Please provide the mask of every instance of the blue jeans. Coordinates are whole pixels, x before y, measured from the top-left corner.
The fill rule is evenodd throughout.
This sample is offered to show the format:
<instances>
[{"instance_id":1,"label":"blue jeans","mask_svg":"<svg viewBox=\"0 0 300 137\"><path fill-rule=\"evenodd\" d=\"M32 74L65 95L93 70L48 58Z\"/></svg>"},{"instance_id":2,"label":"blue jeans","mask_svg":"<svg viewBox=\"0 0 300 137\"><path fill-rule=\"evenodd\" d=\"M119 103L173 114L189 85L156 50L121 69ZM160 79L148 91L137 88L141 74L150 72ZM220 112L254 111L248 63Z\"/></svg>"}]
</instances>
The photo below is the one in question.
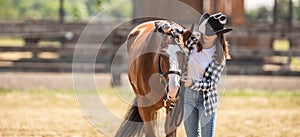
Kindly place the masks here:
<instances>
[{"instance_id":1,"label":"blue jeans","mask_svg":"<svg viewBox=\"0 0 300 137\"><path fill-rule=\"evenodd\" d=\"M211 115L205 116L204 112L203 99L203 93L198 91L195 91L190 89L186 89L185 93L184 106L184 125L187 137L200 137L200 133L202 137L213 137L214 135L215 124L216 118L216 114L214 113Z\"/></svg>"}]
</instances>

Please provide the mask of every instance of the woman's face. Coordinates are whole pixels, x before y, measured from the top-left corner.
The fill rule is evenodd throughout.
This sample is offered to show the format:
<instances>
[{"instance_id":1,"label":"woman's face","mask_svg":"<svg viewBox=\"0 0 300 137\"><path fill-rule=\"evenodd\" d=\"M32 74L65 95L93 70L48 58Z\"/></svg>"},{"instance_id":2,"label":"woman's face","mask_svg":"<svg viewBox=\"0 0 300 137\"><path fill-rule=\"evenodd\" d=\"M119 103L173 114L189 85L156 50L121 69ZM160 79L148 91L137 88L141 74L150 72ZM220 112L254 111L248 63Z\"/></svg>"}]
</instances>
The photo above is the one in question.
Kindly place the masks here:
<instances>
[{"instance_id":1,"label":"woman's face","mask_svg":"<svg viewBox=\"0 0 300 137\"><path fill-rule=\"evenodd\" d=\"M204 44L205 43L210 43L214 42L217 37L217 35L208 36L204 34L202 34Z\"/></svg>"}]
</instances>

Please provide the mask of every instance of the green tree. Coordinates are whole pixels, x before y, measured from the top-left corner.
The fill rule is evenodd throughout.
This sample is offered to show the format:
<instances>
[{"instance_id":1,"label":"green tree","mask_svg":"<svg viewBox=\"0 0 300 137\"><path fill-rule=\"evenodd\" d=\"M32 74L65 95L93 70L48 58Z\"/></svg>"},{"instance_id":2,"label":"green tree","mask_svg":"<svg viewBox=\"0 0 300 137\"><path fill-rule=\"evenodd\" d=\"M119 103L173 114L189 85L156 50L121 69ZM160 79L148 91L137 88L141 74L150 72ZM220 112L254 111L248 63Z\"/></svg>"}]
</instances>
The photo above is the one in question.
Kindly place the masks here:
<instances>
[{"instance_id":1,"label":"green tree","mask_svg":"<svg viewBox=\"0 0 300 137\"><path fill-rule=\"evenodd\" d=\"M260 7L256 9L248 11L247 13L246 11L246 19L251 22L270 22L271 14L272 16L271 10L266 7L262 6L264 7Z\"/></svg>"},{"instance_id":2,"label":"green tree","mask_svg":"<svg viewBox=\"0 0 300 137\"><path fill-rule=\"evenodd\" d=\"M117 3L120 1L118 0L110 0L110 5L118 4L112 8L111 9L109 12L110 16L112 16L112 17L120 19L121 18L130 18L132 16L132 12L133 6L132 8L132 3L125 2L121 3Z\"/></svg>"},{"instance_id":3,"label":"green tree","mask_svg":"<svg viewBox=\"0 0 300 137\"><path fill-rule=\"evenodd\" d=\"M56 19L57 17L58 3L57 1L51 1L33 0L0 0L0 10L1 10L0 14L0 18L3 19L23 19L21 20L28 19Z\"/></svg>"},{"instance_id":4,"label":"green tree","mask_svg":"<svg viewBox=\"0 0 300 137\"><path fill-rule=\"evenodd\" d=\"M59 20L59 0L53 0L49 1L43 0L0 0L0 20L26 20L30 19L37 20ZM64 0L64 4L65 16L66 21L87 21L87 20L101 12L104 8L108 8L112 5L116 3L120 2L120 0ZM126 18L131 17L132 6L131 2L123 2L120 6L116 8L112 8L109 12L108 11L106 17L122 18Z\"/></svg>"},{"instance_id":5,"label":"green tree","mask_svg":"<svg viewBox=\"0 0 300 137\"><path fill-rule=\"evenodd\" d=\"M278 0L278 4L277 13L278 21L283 23L287 23L288 22L289 12L289 0Z\"/></svg>"},{"instance_id":6,"label":"green tree","mask_svg":"<svg viewBox=\"0 0 300 137\"><path fill-rule=\"evenodd\" d=\"M251 22L268 22L272 21L273 11L273 7L269 8L265 7L260 7L254 10L246 11L246 19ZM287 23L289 18L289 0L278 0L277 14L277 18L279 23ZM300 21L300 0L293 0L293 16L292 14L293 21Z\"/></svg>"},{"instance_id":7,"label":"green tree","mask_svg":"<svg viewBox=\"0 0 300 137\"><path fill-rule=\"evenodd\" d=\"M14 1L0 0L0 17L3 19L14 19L18 18L19 14L18 10L11 8L8 7L13 7L13 3L12 2Z\"/></svg>"},{"instance_id":8,"label":"green tree","mask_svg":"<svg viewBox=\"0 0 300 137\"><path fill-rule=\"evenodd\" d=\"M293 2L295 2L293 6L293 20L296 21L300 21L300 0L296 1Z\"/></svg>"}]
</instances>

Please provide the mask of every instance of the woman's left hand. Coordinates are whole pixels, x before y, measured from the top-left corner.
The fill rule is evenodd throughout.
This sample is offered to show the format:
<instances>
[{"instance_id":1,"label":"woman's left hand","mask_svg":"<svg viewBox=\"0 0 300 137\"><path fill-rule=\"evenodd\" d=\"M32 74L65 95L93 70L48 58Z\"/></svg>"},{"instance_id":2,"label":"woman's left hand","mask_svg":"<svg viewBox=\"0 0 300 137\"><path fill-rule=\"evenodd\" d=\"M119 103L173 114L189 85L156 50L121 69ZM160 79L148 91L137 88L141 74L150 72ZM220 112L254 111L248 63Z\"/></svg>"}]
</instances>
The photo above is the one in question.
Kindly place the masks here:
<instances>
[{"instance_id":1,"label":"woman's left hand","mask_svg":"<svg viewBox=\"0 0 300 137\"><path fill-rule=\"evenodd\" d=\"M182 78L181 81L184 82L184 86L187 87L187 88L192 86L193 84L193 80L188 78Z\"/></svg>"}]
</instances>

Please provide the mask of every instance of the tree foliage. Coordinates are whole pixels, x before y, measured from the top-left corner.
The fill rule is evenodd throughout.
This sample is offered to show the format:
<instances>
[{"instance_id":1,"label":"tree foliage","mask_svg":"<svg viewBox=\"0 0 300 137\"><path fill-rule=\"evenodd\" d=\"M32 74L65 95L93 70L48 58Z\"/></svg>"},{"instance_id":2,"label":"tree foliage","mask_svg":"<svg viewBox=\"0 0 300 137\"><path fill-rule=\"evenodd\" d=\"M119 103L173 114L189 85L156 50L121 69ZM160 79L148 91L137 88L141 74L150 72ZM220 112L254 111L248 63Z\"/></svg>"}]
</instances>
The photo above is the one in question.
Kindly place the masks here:
<instances>
[{"instance_id":1,"label":"tree foliage","mask_svg":"<svg viewBox=\"0 0 300 137\"><path fill-rule=\"evenodd\" d=\"M293 9L293 19L296 21L300 21L300 0L298 0L295 4L294 2Z\"/></svg>"},{"instance_id":2,"label":"tree foliage","mask_svg":"<svg viewBox=\"0 0 300 137\"><path fill-rule=\"evenodd\" d=\"M266 7L262 6L264 7L259 7L253 10L246 11L246 19L251 22L272 22L273 14L273 7ZM277 0L278 4L277 11L277 16L278 22L285 23L287 23L289 19L289 0ZM293 0L293 13L292 15L293 21L300 21L300 0Z\"/></svg>"},{"instance_id":3,"label":"tree foliage","mask_svg":"<svg viewBox=\"0 0 300 137\"><path fill-rule=\"evenodd\" d=\"M258 22L269 22L272 15L272 14L271 10L266 7L260 7L254 10L249 11L246 13L246 17L248 21L253 22L253 21Z\"/></svg>"},{"instance_id":4,"label":"tree foliage","mask_svg":"<svg viewBox=\"0 0 300 137\"><path fill-rule=\"evenodd\" d=\"M55 20L59 20L59 0L4 0L0 0L0 20ZM109 6L120 1L121 0L64 0L64 4L65 18L68 21L80 21L87 20L91 18L99 13L105 8L109 8ZM108 16L115 16L121 18L126 18L132 16L132 5L128 0L119 8L115 8L110 11Z\"/></svg>"}]
</instances>

